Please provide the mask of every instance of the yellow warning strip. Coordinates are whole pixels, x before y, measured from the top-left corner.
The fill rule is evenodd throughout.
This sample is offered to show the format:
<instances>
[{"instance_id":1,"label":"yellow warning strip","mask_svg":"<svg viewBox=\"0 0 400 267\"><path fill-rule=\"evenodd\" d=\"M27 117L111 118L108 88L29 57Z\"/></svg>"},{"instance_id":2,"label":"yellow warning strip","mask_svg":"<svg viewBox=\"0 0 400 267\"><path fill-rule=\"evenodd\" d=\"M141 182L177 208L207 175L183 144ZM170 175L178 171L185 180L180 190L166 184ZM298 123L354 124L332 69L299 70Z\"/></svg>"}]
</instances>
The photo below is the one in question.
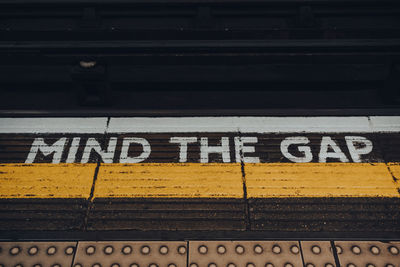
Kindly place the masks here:
<instances>
[{"instance_id":1,"label":"yellow warning strip","mask_svg":"<svg viewBox=\"0 0 400 267\"><path fill-rule=\"evenodd\" d=\"M293 197L400 197L398 190L399 184L395 182L385 163L307 163L303 164L289 163L270 163L268 164L246 164L245 169L246 174L247 194L248 198ZM390 169L395 168L399 172L398 165L390 164Z\"/></svg>"},{"instance_id":2,"label":"yellow warning strip","mask_svg":"<svg viewBox=\"0 0 400 267\"><path fill-rule=\"evenodd\" d=\"M96 164L36 164L0 164L0 198L89 198L96 166Z\"/></svg>"},{"instance_id":3,"label":"yellow warning strip","mask_svg":"<svg viewBox=\"0 0 400 267\"><path fill-rule=\"evenodd\" d=\"M400 186L393 177L400 178L400 163L375 163L371 164L365 163L258 163L245 165L247 196L251 198L294 197L400 197L398 190ZM98 173L94 194L95 198L202 198L243 198L243 186L242 171L239 163L220 164L216 163L205 164L195 163L147 163L145 164L102 164ZM0 198L89 198L95 172L96 164L0 164Z\"/></svg>"},{"instance_id":4,"label":"yellow warning strip","mask_svg":"<svg viewBox=\"0 0 400 267\"><path fill-rule=\"evenodd\" d=\"M228 163L224 164L212 163L207 164L193 163L184 164L164 163L151 163L147 164L110 164L102 165L98 175L94 197L144 197L189 198L243 198L243 185L242 180L241 167L239 163Z\"/></svg>"}]
</instances>

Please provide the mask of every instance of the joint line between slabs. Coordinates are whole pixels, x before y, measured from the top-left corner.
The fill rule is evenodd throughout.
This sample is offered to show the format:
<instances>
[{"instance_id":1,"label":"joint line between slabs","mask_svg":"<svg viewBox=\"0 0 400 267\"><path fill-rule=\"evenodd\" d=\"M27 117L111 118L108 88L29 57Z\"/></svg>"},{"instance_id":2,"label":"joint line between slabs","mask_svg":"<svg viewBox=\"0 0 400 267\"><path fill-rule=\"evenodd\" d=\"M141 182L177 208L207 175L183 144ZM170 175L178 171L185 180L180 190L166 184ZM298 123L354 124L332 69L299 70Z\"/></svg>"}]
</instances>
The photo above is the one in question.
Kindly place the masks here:
<instances>
[{"instance_id":1,"label":"joint line between slabs","mask_svg":"<svg viewBox=\"0 0 400 267\"><path fill-rule=\"evenodd\" d=\"M240 154L241 174L242 174L243 194L243 198L245 202L245 222L246 230L251 230L251 221L250 212L249 203L247 195L247 185L246 178L245 167L244 158L243 149L241 149L239 150ZM241 136L241 134L242 133L238 132L239 136Z\"/></svg>"},{"instance_id":2,"label":"joint line between slabs","mask_svg":"<svg viewBox=\"0 0 400 267\"><path fill-rule=\"evenodd\" d=\"M93 178L93 180L89 197L87 201L86 213L85 214L83 227L83 231L87 231L88 218L93 205L94 193L98 175L101 164L100 159L99 159L96 166Z\"/></svg>"},{"instance_id":3,"label":"joint line between slabs","mask_svg":"<svg viewBox=\"0 0 400 267\"><path fill-rule=\"evenodd\" d=\"M190 260L189 255L190 241L188 240L186 240L186 267L189 267L190 265L189 258Z\"/></svg>"},{"instance_id":4,"label":"joint line between slabs","mask_svg":"<svg viewBox=\"0 0 400 267\"><path fill-rule=\"evenodd\" d=\"M330 242L332 250L333 256L334 257L335 263L337 267L341 267L338 254L337 251L335 243L332 239Z\"/></svg>"},{"instance_id":5,"label":"joint line between slabs","mask_svg":"<svg viewBox=\"0 0 400 267\"><path fill-rule=\"evenodd\" d=\"M93 202L95 190L95 188L98 176L99 170L101 166L101 160L99 156L97 159L97 163L94 174L90 193L89 197L87 201L86 213L85 214L83 226L83 231L87 231L87 226L90 213L91 210L93 206ZM104 135L102 139L102 144L104 145L107 139L109 125L110 123L111 117L107 117L107 119L106 126L104 131Z\"/></svg>"},{"instance_id":6,"label":"joint line between slabs","mask_svg":"<svg viewBox=\"0 0 400 267\"><path fill-rule=\"evenodd\" d=\"M386 161L385 163L386 167L391 176L393 180L396 184L397 186L399 182L399 178L396 178L396 177L390 167ZM400 196L400 187L397 187L397 190Z\"/></svg>"},{"instance_id":7,"label":"joint line between slabs","mask_svg":"<svg viewBox=\"0 0 400 267\"><path fill-rule=\"evenodd\" d=\"M71 263L71 267L74 267L75 261L76 256L78 248L78 243L80 242L75 242L75 247Z\"/></svg>"},{"instance_id":8,"label":"joint line between slabs","mask_svg":"<svg viewBox=\"0 0 400 267\"><path fill-rule=\"evenodd\" d=\"M306 263L304 259L303 249L302 248L301 242L299 239L298 243L300 254L302 262L304 267L306 267Z\"/></svg>"}]
</instances>

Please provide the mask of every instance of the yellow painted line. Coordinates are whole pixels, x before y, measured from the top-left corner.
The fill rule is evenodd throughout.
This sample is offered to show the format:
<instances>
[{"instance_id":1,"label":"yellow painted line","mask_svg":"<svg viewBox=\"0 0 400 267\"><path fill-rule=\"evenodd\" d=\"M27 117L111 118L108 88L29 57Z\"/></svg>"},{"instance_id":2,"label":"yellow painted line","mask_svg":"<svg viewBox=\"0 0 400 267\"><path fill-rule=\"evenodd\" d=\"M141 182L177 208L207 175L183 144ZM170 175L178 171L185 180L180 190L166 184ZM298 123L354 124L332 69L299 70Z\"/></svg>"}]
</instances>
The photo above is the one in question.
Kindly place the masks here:
<instances>
[{"instance_id":1,"label":"yellow painted line","mask_svg":"<svg viewBox=\"0 0 400 267\"><path fill-rule=\"evenodd\" d=\"M398 190L400 183L394 181L393 176L400 178L400 163L394 163L280 163L260 163L256 164L245 164L247 194L249 198L293 197L400 197ZM95 198L234 198L242 198L244 194L241 167L239 163L212 163L208 164L194 163L139 163L137 164L104 164L100 166L94 193ZM0 198L89 198L96 166L96 164L0 164Z\"/></svg>"},{"instance_id":2,"label":"yellow painted line","mask_svg":"<svg viewBox=\"0 0 400 267\"><path fill-rule=\"evenodd\" d=\"M44 164L0 164L0 198L89 198L91 188L95 171L96 164Z\"/></svg>"},{"instance_id":3,"label":"yellow painted line","mask_svg":"<svg viewBox=\"0 0 400 267\"><path fill-rule=\"evenodd\" d=\"M246 164L245 167L247 190L247 197L252 198L291 197L400 197L399 193L397 190L399 185L394 181L385 163L376 163L372 164L366 163L268 163L264 164Z\"/></svg>"},{"instance_id":4,"label":"yellow painted line","mask_svg":"<svg viewBox=\"0 0 400 267\"><path fill-rule=\"evenodd\" d=\"M142 197L155 198L159 198L163 197L170 198L243 198L243 185L242 180L241 167L239 163L232 163L221 164L213 163L209 164L191 163L149 163L145 164L103 164L99 170L94 197L131 197L138 198Z\"/></svg>"}]
</instances>

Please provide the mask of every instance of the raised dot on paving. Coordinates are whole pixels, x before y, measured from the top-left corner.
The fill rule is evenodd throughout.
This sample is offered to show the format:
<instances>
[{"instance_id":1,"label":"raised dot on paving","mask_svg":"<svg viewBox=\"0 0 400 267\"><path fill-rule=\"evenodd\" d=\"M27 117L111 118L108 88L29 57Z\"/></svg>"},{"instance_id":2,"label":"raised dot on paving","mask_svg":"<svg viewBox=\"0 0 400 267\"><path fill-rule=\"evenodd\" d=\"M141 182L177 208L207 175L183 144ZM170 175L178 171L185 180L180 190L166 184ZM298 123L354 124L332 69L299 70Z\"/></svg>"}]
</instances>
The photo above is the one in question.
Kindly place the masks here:
<instances>
[{"instance_id":1,"label":"raised dot on paving","mask_svg":"<svg viewBox=\"0 0 400 267\"><path fill-rule=\"evenodd\" d=\"M299 253L299 247L295 245L291 247L290 250L292 253L297 254Z\"/></svg>"},{"instance_id":2,"label":"raised dot on paving","mask_svg":"<svg viewBox=\"0 0 400 267\"><path fill-rule=\"evenodd\" d=\"M12 255L16 255L20 253L21 249L20 247L12 247L10 250L10 254Z\"/></svg>"},{"instance_id":3,"label":"raised dot on paving","mask_svg":"<svg viewBox=\"0 0 400 267\"><path fill-rule=\"evenodd\" d=\"M165 255L168 253L168 247L164 246L161 246L159 250L160 254Z\"/></svg>"},{"instance_id":4,"label":"raised dot on paving","mask_svg":"<svg viewBox=\"0 0 400 267\"><path fill-rule=\"evenodd\" d=\"M239 245L237 246L236 246L235 250L237 254L243 254L245 250L243 246Z\"/></svg>"},{"instance_id":5,"label":"raised dot on paving","mask_svg":"<svg viewBox=\"0 0 400 267\"><path fill-rule=\"evenodd\" d=\"M94 246L89 246L86 248L86 252L89 256L90 255L94 254L96 249L95 248Z\"/></svg>"},{"instance_id":6,"label":"raised dot on paving","mask_svg":"<svg viewBox=\"0 0 400 267\"><path fill-rule=\"evenodd\" d=\"M182 255L186 253L186 247L184 246L179 246L178 249L178 253Z\"/></svg>"},{"instance_id":7,"label":"raised dot on paving","mask_svg":"<svg viewBox=\"0 0 400 267\"><path fill-rule=\"evenodd\" d=\"M47 254L50 255L54 255L57 251L56 247L52 246L47 249Z\"/></svg>"},{"instance_id":8,"label":"raised dot on paving","mask_svg":"<svg viewBox=\"0 0 400 267\"><path fill-rule=\"evenodd\" d=\"M112 246L106 246L103 251L105 251L103 252L107 255L111 255L112 254L114 249L113 248Z\"/></svg>"},{"instance_id":9,"label":"raised dot on paving","mask_svg":"<svg viewBox=\"0 0 400 267\"><path fill-rule=\"evenodd\" d=\"M361 251L360 247L356 246L353 246L351 249L351 251L355 254L360 254L361 252Z\"/></svg>"},{"instance_id":10,"label":"raised dot on paving","mask_svg":"<svg viewBox=\"0 0 400 267\"><path fill-rule=\"evenodd\" d=\"M314 254L320 254L321 252L321 248L319 246L315 245L311 247L311 249Z\"/></svg>"},{"instance_id":11,"label":"raised dot on paving","mask_svg":"<svg viewBox=\"0 0 400 267\"><path fill-rule=\"evenodd\" d=\"M150 253L150 247L148 246L142 246L140 252L141 250L141 253L146 255Z\"/></svg>"},{"instance_id":12,"label":"raised dot on paving","mask_svg":"<svg viewBox=\"0 0 400 267\"><path fill-rule=\"evenodd\" d=\"M263 252L263 248L259 245L255 245L257 246L254 246L254 252L257 254L261 254Z\"/></svg>"},{"instance_id":13,"label":"raised dot on paving","mask_svg":"<svg viewBox=\"0 0 400 267\"><path fill-rule=\"evenodd\" d=\"M30 248L29 248L28 252L30 256L31 255L32 256L37 254L39 250L38 251L38 247L34 246Z\"/></svg>"},{"instance_id":14,"label":"raised dot on paving","mask_svg":"<svg viewBox=\"0 0 400 267\"><path fill-rule=\"evenodd\" d=\"M394 246L390 246L389 248L389 252L394 255L398 255L399 253L399 249L398 248Z\"/></svg>"},{"instance_id":15,"label":"raised dot on paving","mask_svg":"<svg viewBox=\"0 0 400 267\"><path fill-rule=\"evenodd\" d=\"M70 246L65 249L65 254L68 255L72 255L74 252L74 248Z\"/></svg>"},{"instance_id":16,"label":"raised dot on paving","mask_svg":"<svg viewBox=\"0 0 400 267\"><path fill-rule=\"evenodd\" d=\"M370 249L371 253L375 255L378 255L380 253L380 249L379 248L375 246L371 246Z\"/></svg>"},{"instance_id":17,"label":"raised dot on paving","mask_svg":"<svg viewBox=\"0 0 400 267\"><path fill-rule=\"evenodd\" d=\"M122 249L122 253L126 255L133 253L132 252L132 247L130 246L124 246Z\"/></svg>"},{"instance_id":18,"label":"raised dot on paving","mask_svg":"<svg viewBox=\"0 0 400 267\"><path fill-rule=\"evenodd\" d=\"M226 252L226 248L222 245L221 245L217 247L217 250L218 254L224 254Z\"/></svg>"},{"instance_id":19,"label":"raised dot on paving","mask_svg":"<svg viewBox=\"0 0 400 267\"><path fill-rule=\"evenodd\" d=\"M203 246L199 246L198 250L200 254L206 254L208 250L206 246L202 245Z\"/></svg>"},{"instance_id":20,"label":"raised dot on paving","mask_svg":"<svg viewBox=\"0 0 400 267\"><path fill-rule=\"evenodd\" d=\"M281 253L281 249L279 245L274 245L272 248L272 252L276 254L280 254Z\"/></svg>"}]
</instances>

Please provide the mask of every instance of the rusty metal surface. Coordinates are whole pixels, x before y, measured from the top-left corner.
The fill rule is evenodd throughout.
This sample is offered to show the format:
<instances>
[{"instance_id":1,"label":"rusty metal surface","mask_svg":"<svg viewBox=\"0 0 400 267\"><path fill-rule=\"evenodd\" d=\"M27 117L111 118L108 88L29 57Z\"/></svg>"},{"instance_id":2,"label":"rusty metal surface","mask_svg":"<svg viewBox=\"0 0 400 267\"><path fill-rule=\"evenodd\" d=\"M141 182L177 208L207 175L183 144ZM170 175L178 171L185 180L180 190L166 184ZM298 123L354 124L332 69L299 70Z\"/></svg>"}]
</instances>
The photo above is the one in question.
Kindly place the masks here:
<instances>
[{"instance_id":1,"label":"rusty metal surface","mask_svg":"<svg viewBox=\"0 0 400 267\"><path fill-rule=\"evenodd\" d=\"M328 241L301 241L301 246L305 267L336 267L335 261L330 242Z\"/></svg>"},{"instance_id":2,"label":"rusty metal surface","mask_svg":"<svg viewBox=\"0 0 400 267\"><path fill-rule=\"evenodd\" d=\"M0 266L3 267L15 266L22 267L32 266L39 267L52 267L71 266L77 243L78 242L0 242Z\"/></svg>"},{"instance_id":3,"label":"rusty metal surface","mask_svg":"<svg viewBox=\"0 0 400 267\"><path fill-rule=\"evenodd\" d=\"M193 241L189 243L189 267L217 267L221 266L234 267L244 266L249 267L262 266L271 267L275 266L290 267L298 267L303 266L298 242L296 241Z\"/></svg>"},{"instance_id":4,"label":"rusty metal surface","mask_svg":"<svg viewBox=\"0 0 400 267\"><path fill-rule=\"evenodd\" d=\"M371 267L377 267L381 266L390 267L400 267L400 242L384 242L386 243L375 241L335 241L336 246L339 260L341 266L350 267L358 267L362 266Z\"/></svg>"},{"instance_id":5,"label":"rusty metal surface","mask_svg":"<svg viewBox=\"0 0 400 267\"><path fill-rule=\"evenodd\" d=\"M143 266L150 267L182 267L187 265L187 242L79 242L77 251L73 265L75 267L84 267L88 266L93 267L109 266L116 267L139 267Z\"/></svg>"}]
</instances>

